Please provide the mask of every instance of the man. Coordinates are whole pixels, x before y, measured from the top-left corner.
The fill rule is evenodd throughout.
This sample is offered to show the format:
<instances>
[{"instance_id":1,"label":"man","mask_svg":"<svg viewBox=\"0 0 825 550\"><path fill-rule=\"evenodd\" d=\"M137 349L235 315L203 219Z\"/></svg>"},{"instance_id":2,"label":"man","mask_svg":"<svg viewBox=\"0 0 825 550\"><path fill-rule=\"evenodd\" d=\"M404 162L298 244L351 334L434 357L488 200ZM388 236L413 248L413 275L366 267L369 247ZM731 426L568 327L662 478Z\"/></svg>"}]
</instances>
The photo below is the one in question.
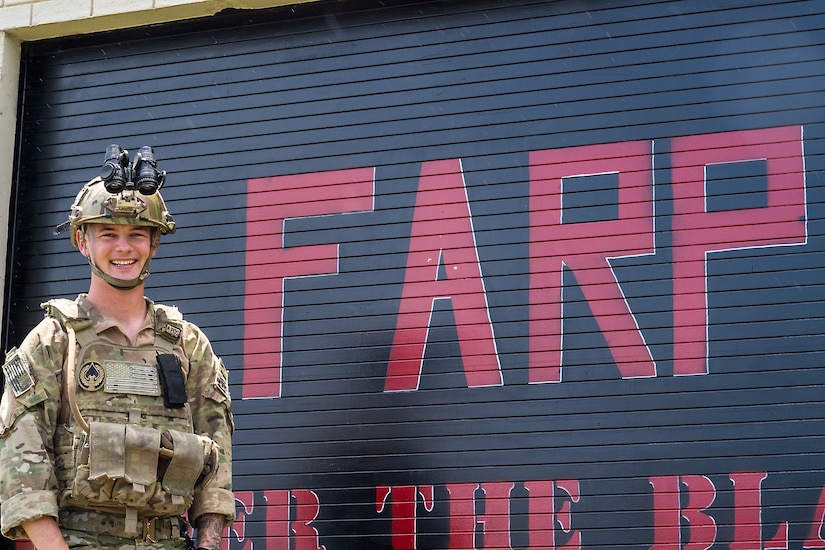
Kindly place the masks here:
<instances>
[{"instance_id":1,"label":"man","mask_svg":"<svg viewBox=\"0 0 825 550\"><path fill-rule=\"evenodd\" d=\"M226 369L199 328L182 319L176 308L155 304L143 295L150 260L156 254L161 234L173 233L176 227L158 191L165 179L165 173L157 170L153 149L143 146L130 164L127 152L114 145L107 149L103 173L82 188L71 208L68 223L72 244L88 259L92 272L89 291L73 300L59 299L42 304L47 314L18 347L8 352L3 370L6 388L0 404L0 529L10 539L30 539L38 549L191 549L184 513L197 531L197 549L218 550L223 530L234 518L234 499L231 489L231 438L233 427Z\"/></svg>"}]
</instances>

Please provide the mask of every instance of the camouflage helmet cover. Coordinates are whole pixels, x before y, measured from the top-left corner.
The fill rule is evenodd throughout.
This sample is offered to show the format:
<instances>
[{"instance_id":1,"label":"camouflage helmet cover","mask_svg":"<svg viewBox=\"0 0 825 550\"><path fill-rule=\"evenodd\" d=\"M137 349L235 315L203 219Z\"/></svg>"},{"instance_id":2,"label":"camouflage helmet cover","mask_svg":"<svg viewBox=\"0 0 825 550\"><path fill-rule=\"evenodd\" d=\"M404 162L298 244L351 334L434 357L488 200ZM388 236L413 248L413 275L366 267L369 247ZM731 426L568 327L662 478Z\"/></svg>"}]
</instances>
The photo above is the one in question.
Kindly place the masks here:
<instances>
[{"instance_id":1,"label":"camouflage helmet cover","mask_svg":"<svg viewBox=\"0 0 825 550\"><path fill-rule=\"evenodd\" d=\"M149 195L143 195L133 190L125 190L118 193L111 193L106 189L104 181L101 177L96 177L85 185L78 194L71 208L69 216L70 234L72 245L78 247L76 230L89 223L146 226L159 229L161 234L170 234L175 232L175 223L159 192Z\"/></svg>"}]
</instances>

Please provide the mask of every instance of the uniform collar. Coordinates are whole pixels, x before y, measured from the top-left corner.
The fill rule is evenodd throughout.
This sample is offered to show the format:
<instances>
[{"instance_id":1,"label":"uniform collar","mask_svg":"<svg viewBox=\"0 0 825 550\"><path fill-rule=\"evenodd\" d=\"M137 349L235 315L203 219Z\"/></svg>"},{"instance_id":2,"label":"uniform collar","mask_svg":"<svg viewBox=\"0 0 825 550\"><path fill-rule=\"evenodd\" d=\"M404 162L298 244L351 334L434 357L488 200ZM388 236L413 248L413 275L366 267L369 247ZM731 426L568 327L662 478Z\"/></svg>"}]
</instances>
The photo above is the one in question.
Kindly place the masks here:
<instances>
[{"instance_id":1,"label":"uniform collar","mask_svg":"<svg viewBox=\"0 0 825 550\"><path fill-rule=\"evenodd\" d=\"M100 335L104 333L115 341L131 345L126 335L117 323L103 316L87 298L87 294L79 294L76 300L81 313L90 320L92 321L95 332ZM139 332L137 345L141 345L142 336L149 329L152 340L154 337L154 323L155 311L154 302L148 298L144 297L147 305L147 310L142 327ZM116 338L113 332L120 336Z\"/></svg>"}]
</instances>

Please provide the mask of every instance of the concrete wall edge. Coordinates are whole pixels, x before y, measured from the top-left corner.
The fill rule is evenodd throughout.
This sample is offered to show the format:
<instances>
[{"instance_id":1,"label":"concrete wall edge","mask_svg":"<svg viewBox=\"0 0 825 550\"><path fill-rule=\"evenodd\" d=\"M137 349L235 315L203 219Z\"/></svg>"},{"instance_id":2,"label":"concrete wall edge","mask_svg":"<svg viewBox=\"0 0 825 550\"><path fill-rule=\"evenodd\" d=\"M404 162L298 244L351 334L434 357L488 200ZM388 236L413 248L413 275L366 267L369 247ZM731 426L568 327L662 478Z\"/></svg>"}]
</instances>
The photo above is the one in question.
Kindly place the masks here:
<instances>
[{"instance_id":1,"label":"concrete wall edge","mask_svg":"<svg viewBox=\"0 0 825 550\"><path fill-rule=\"evenodd\" d=\"M15 150L20 73L21 42L5 32L0 32L0 258L4 267L7 263L7 247L9 230L12 182L14 171ZM1 269L0 278L5 290L6 278L6 269ZM5 291L0 297L0 309L2 309L5 296Z\"/></svg>"}]
</instances>

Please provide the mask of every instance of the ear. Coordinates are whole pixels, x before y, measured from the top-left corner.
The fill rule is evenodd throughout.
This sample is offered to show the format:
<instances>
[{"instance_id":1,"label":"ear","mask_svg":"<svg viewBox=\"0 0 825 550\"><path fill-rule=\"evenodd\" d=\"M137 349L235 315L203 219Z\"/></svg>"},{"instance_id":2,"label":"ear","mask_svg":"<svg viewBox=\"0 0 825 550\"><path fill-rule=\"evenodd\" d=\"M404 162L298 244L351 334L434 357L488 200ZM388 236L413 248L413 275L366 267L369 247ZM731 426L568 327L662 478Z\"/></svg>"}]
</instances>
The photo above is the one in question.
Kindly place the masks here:
<instances>
[{"instance_id":1,"label":"ear","mask_svg":"<svg viewBox=\"0 0 825 550\"><path fill-rule=\"evenodd\" d=\"M159 247L161 237L161 233L159 229L153 227L151 237L151 258L154 258L156 254Z\"/></svg>"},{"instance_id":2,"label":"ear","mask_svg":"<svg viewBox=\"0 0 825 550\"><path fill-rule=\"evenodd\" d=\"M82 227L76 230L75 236L78 248L82 255L88 258L89 254L86 237L86 233Z\"/></svg>"}]
</instances>

